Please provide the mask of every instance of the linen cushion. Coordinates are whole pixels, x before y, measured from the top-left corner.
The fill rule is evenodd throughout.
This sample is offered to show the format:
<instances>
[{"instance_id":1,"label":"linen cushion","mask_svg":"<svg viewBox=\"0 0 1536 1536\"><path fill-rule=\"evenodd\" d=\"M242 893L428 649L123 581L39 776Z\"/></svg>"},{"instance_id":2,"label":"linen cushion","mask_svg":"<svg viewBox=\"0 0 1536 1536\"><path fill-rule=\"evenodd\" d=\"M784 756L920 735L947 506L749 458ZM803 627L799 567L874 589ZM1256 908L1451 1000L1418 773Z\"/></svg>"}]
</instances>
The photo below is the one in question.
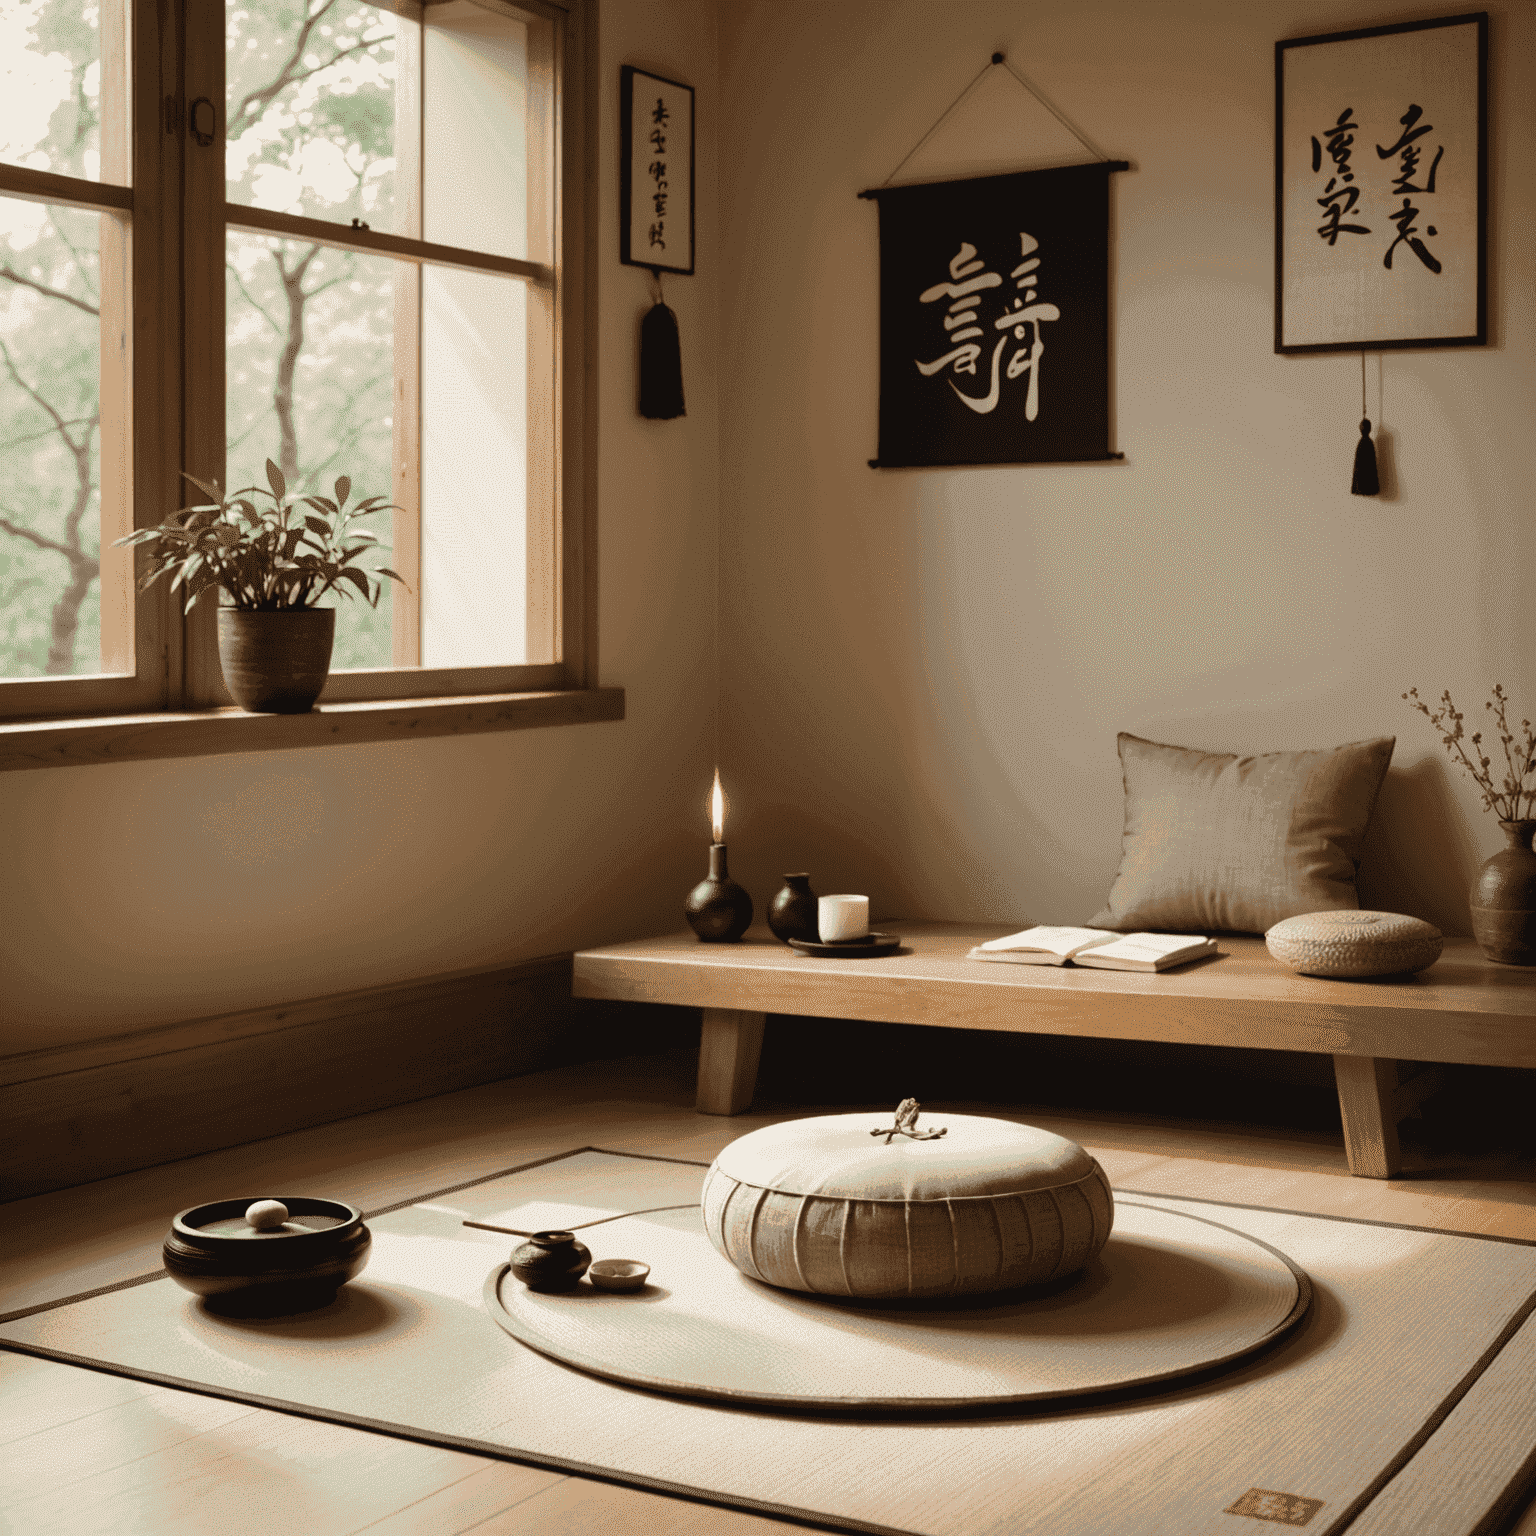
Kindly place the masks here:
<instances>
[{"instance_id":1,"label":"linen cushion","mask_svg":"<svg viewBox=\"0 0 1536 1536\"><path fill-rule=\"evenodd\" d=\"M1326 911L1288 918L1274 926L1264 935L1269 953L1301 974L1325 977L1355 978L1418 972L1436 962L1443 949L1443 935L1431 924L1406 915L1372 911Z\"/></svg>"},{"instance_id":2,"label":"linen cushion","mask_svg":"<svg viewBox=\"0 0 1536 1536\"><path fill-rule=\"evenodd\" d=\"M943 1138L919 1141L897 1135L890 1143L870 1133L891 1118L872 1112L784 1121L747 1134L724 1148L705 1175L702 1200L705 1229L718 1252L751 1277L790 1289L846 1296L887 1297L980 1294L1058 1278L1082 1268L1107 1242L1113 1221L1113 1199L1101 1167L1079 1144L1041 1129L983 1116L925 1114L918 1130L947 1128Z\"/></svg>"},{"instance_id":3,"label":"linen cushion","mask_svg":"<svg viewBox=\"0 0 1536 1536\"><path fill-rule=\"evenodd\" d=\"M1395 744L1393 736L1352 743L1334 749L1239 756L1158 744L1122 732L1117 738L1124 779L1124 827L1121 862L1104 908L1089 924L1118 931L1235 932L1263 933L1282 919L1311 912L1359 908L1355 880L1363 837Z\"/></svg>"}]
</instances>

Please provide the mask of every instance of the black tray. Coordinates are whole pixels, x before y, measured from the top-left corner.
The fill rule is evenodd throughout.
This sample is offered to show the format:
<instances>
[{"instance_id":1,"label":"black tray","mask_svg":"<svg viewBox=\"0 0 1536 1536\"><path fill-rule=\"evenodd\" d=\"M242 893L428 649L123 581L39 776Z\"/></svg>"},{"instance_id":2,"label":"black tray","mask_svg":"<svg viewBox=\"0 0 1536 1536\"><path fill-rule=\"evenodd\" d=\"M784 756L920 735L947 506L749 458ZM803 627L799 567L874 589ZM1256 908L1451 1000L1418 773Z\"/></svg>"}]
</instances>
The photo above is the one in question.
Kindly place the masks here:
<instances>
[{"instance_id":1,"label":"black tray","mask_svg":"<svg viewBox=\"0 0 1536 1536\"><path fill-rule=\"evenodd\" d=\"M870 958L889 955L898 951L902 942L899 936L872 932L867 939L834 943L792 939L785 941L797 952L810 956L848 958Z\"/></svg>"}]
</instances>

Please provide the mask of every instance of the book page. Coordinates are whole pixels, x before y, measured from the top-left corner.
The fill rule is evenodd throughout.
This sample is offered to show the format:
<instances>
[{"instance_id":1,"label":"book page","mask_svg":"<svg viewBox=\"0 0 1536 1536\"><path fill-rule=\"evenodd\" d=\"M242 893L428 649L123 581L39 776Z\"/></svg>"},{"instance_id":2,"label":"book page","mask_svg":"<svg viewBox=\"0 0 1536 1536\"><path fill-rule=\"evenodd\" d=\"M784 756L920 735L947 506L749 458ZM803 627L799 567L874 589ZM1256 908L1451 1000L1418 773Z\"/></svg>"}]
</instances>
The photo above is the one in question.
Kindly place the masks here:
<instances>
[{"instance_id":1,"label":"book page","mask_svg":"<svg viewBox=\"0 0 1536 1536\"><path fill-rule=\"evenodd\" d=\"M1040 925L1004 937L984 942L978 947L985 952L1006 951L1036 951L1066 957L1086 947L1108 943L1117 938L1116 934L1101 929Z\"/></svg>"}]
</instances>

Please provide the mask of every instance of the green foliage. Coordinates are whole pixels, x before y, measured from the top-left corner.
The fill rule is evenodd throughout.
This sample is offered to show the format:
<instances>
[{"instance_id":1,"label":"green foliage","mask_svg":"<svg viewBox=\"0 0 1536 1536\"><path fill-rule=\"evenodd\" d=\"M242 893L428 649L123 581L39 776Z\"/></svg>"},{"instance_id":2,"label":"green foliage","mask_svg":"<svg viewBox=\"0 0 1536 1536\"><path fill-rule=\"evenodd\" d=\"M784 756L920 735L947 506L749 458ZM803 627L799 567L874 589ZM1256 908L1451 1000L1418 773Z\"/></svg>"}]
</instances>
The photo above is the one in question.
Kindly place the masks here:
<instances>
[{"instance_id":1,"label":"green foliage","mask_svg":"<svg viewBox=\"0 0 1536 1536\"><path fill-rule=\"evenodd\" d=\"M99 546L97 399L100 361L96 213L0 201L0 339L9 349L15 373L0 365L0 677L100 670L99 581L80 587ZM277 440L287 485L316 496L345 462L363 483L391 483L394 264L332 248L234 235L229 240L227 419L231 455L252 437ZM231 201L283 208L346 225L353 216L389 228L394 202L394 19L388 9L359 0L254 0L226 6L229 138L227 195ZM93 177L100 144L97 7L88 0L0 0L0 22L11 12L10 42L23 36L32 81L58 81L31 143L0 148L3 158L68 175ZM338 616L335 667L389 665L390 605L351 604ZM380 504L374 522L389 538L390 507Z\"/></svg>"},{"instance_id":2,"label":"green foliage","mask_svg":"<svg viewBox=\"0 0 1536 1536\"><path fill-rule=\"evenodd\" d=\"M392 474L393 334L396 264L388 259L303 243L231 233L227 251L226 439L232 456L250 441L277 442L276 457L290 487L317 494L342 463L362 482L388 485ZM227 196L231 201L277 208L346 225L355 216L378 228L394 227L394 18L384 9L355 0L253 0L226 8L228 76ZM340 669L391 664L390 608L351 604L338 617L333 666ZM392 536L387 510L376 523L383 538Z\"/></svg>"},{"instance_id":3,"label":"green foliage","mask_svg":"<svg viewBox=\"0 0 1536 1536\"><path fill-rule=\"evenodd\" d=\"M270 488L251 486L226 496L217 485L186 476L214 501L175 511L158 527L137 530L116 542L122 545L149 544L158 563L141 579L141 589L170 574L172 590L184 589L187 611L206 591L223 590L231 606L249 611L284 611L314 607L330 591L349 597L356 591L375 608L383 587L380 575L402 582L397 573L385 567L365 568L357 562L381 548L377 535L353 526L354 522L388 506L384 497L369 497L348 509L351 481L345 474L335 481L334 497L289 494L281 469L269 458L265 465Z\"/></svg>"},{"instance_id":4,"label":"green foliage","mask_svg":"<svg viewBox=\"0 0 1536 1536\"><path fill-rule=\"evenodd\" d=\"M99 214L0 198L0 504L0 677L24 677L100 670L98 558L100 528L97 437L100 354L98 253ZM33 138L7 147L4 158L65 175L92 176L100 142L99 98L95 91L99 36L80 0L42 0L11 12L7 42L23 42L28 66L19 74L43 101Z\"/></svg>"}]
</instances>

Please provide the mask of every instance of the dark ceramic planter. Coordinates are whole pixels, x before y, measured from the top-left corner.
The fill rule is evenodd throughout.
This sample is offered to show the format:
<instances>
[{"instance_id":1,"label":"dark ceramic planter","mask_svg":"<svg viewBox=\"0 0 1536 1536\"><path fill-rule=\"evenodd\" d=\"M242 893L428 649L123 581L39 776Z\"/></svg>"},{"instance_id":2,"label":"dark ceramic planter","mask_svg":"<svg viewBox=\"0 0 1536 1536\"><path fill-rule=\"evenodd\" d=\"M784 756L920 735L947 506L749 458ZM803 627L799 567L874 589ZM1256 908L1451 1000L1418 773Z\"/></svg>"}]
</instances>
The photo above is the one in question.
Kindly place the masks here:
<instances>
[{"instance_id":1,"label":"dark ceramic planter","mask_svg":"<svg viewBox=\"0 0 1536 1536\"><path fill-rule=\"evenodd\" d=\"M795 940L813 942L819 939L818 901L809 884L809 875L805 873L784 874L785 885L774 898L768 910L767 919L771 931L783 942Z\"/></svg>"},{"instance_id":2,"label":"dark ceramic planter","mask_svg":"<svg viewBox=\"0 0 1536 1536\"><path fill-rule=\"evenodd\" d=\"M511 1256L512 1274L532 1291L555 1292L573 1288L587 1271L591 1263L591 1251L570 1232L550 1230L537 1233L514 1250Z\"/></svg>"},{"instance_id":3,"label":"dark ceramic planter","mask_svg":"<svg viewBox=\"0 0 1536 1536\"><path fill-rule=\"evenodd\" d=\"M218 611L219 656L226 685L240 707L250 712L292 714L309 712L326 683L333 646L336 609L316 608L276 611L250 611L225 607Z\"/></svg>"},{"instance_id":4,"label":"dark ceramic planter","mask_svg":"<svg viewBox=\"0 0 1536 1536\"><path fill-rule=\"evenodd\" d=\"M749 893L729 877L725 844L711 844L708 877L692 889L685 903L685 914L690 925L701 940L708 942L728 942L739 940L750 925L754 908Z\"/></svg>"},{"instance_id":5,"label":"dark ceramic planter","mask_svg":"<svg viewBox=\"0 0 1536 1536\"><path fill-rule=\"evenodd\" d=\"M371 1235L358 1209L342 1202L315 1197L284 1198L291 1219L282 1229L257 1232L243 1218L257 1195L202 1204L177 1213L162 1248L165 1267L175 1283L202 1297L211 1310L237 1316L280 1316L311 1310L333 1301L340 1287L364 1269L371 1249Z\"/></svg>"},{"instance_id":6,"label":"dark ceramic planter","mask_svg":"<svg viewBox=\"0 0 1536 1536\"><path fill-rule=\"evenodd\" d=\"M1499 821L1508 845L1490 858L1481 868L1471 896L1471 916L1474 935L1485 955L1496 962L1518 965L1536 965L1536 856L1531 847L1536 820Z\"/></svg>"}]
</instances>

